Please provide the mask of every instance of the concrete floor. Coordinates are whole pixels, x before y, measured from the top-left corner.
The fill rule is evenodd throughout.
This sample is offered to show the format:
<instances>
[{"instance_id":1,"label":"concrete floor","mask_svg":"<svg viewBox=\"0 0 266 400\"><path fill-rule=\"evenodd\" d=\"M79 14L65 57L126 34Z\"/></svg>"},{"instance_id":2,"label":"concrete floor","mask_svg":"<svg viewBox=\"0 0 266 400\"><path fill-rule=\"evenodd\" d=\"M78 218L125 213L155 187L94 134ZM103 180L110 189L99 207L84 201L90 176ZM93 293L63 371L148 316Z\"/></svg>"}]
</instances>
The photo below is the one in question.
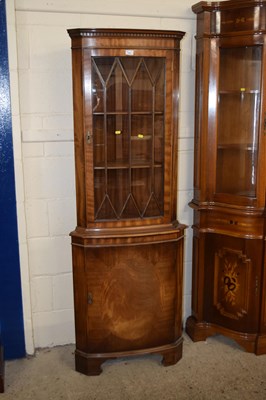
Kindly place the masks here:
<instances>
[{"instance_id":1,"label":"concrete floor","mask_svg":"<svg viewBox=\"0 0 266 400\"><path fill-rule=\"evenodd\" d=\"M194 343L185 335L184 340L183 357L175 366L165 367L160 364L161 356L148 356L137 358L115 360L106 362L103 366L103 373L96 377L88 377L74 371L74 345L63 346L37 351L35 357L14 361L6 362L5 375L5 393L0 395L0 400L118 400L180 400L184 399L193 400L220 400L224 399L259 400L266 400L266 356L256 356L245 352L237 345L228 339L218 336L210 338L205 342Z\"/></svg>"}]
</instances>

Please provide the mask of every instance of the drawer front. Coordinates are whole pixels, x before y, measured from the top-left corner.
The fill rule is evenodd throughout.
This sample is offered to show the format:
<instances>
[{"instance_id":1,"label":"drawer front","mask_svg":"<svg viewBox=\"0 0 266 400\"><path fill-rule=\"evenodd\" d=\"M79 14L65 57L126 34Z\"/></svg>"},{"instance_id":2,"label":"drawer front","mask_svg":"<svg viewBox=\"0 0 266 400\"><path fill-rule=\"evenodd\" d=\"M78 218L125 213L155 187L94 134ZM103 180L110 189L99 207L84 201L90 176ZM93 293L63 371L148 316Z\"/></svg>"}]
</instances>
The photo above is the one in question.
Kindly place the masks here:
<instances>
[{"instance_id":1,"label":"drawer front","mask_svg":"<svg viewBox=\"0 0 266 400\"><path fill-rule=\"evenodd\" d=\"M248 238L253 239L263 239L264 218L250 215L243 215L235 213L229 213L214 211L200 211L199 227L200 231L211 232L231 235L231 236Z\"/></svg>"}]
</instances>

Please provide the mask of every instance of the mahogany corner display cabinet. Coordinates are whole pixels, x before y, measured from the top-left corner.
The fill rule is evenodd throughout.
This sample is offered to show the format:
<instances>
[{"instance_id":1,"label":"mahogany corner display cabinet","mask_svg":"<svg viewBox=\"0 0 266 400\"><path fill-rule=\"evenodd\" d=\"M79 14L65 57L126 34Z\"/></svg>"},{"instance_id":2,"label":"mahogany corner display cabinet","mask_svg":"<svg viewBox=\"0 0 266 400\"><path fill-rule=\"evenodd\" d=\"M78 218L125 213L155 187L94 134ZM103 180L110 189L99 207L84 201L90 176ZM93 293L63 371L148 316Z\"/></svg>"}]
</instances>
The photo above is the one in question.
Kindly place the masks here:
<instances>
[{"instance_id":1,"label":"mahogany corner display cabinet","mask_svg":"<svg viewBox=\"0 0 266 400\"><path fill-rule=\"evenodd\" d=\"M180 41L185 33L178 31L132 30L108 29L69 29L72 46L73 91L74 105L74 132L77 214L77 227L71 234L72 242L76 345L75 357L76 370L87 375L101 374L101 366L106 360L121 357L161 353L163 365L174 365L182 356L182 290L184 226L176 220L177 179L177 143L179 88L179 63Z\"/></svg>"},{"instance_id":2,"label":"mahogany corner display cabinet","mask_svg":"<svg viewBox=\"0 0 266 400\"><path fill-rule=\"evenodd\" d=\"M194 210L193 241L192 306L192 315L186 320L186 331L194 341L204 340L210 335L221 334L233 339L247 351L257 354L266 354L266 266L265 243L265 198L266 166L265 149L266 125L266 0L234 0L219 2L199 2L191 8L197 14L196 53L195 151L194 176L194 197L190 204Z\"/></svg>"}]
</instances>

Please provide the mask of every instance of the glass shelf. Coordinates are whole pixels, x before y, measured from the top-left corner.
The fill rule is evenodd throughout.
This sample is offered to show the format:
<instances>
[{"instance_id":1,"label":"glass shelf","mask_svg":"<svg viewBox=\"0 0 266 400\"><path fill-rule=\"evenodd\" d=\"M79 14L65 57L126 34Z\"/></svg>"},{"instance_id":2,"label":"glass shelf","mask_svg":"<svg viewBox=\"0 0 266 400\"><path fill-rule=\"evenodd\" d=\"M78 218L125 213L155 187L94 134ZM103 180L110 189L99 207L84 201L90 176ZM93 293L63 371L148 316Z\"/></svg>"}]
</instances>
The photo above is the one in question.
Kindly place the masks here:
<instances>
[{"instance_id":1,"label":"glass shelf","mask_svg":"<svg viewBox=\"0 0 266 400\"><path fill-rule=\"evenodd\" d=\"M242 95L249 94L260 94L260 91L256 89L250 89L240 88L237 90L221 90L220 89L219 94L229 94L227 95L234 94Z\"/></svg>"},{"instance_id":2,"label":"glass shelf","mask_svg":"<svg viewBox=\"0 0 266 400\"><path fill-rule=\"evenodd\" d=\"M232 149L244 151L248 151L257 152L257 147L253 147L253 145L248 143L244 144L236 144L228 143L226 144L218 144L217 147L218 150L230 150Z\"/></svg>"}]
</instances>

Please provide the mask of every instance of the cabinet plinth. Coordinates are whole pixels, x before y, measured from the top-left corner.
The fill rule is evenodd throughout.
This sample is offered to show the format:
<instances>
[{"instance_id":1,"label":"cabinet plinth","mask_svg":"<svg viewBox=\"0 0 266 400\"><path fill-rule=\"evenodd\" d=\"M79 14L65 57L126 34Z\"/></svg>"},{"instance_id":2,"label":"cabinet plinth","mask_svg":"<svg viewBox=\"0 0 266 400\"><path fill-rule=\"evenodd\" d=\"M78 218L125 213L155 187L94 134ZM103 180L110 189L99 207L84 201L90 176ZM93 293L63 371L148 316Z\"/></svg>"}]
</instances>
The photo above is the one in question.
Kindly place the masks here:
<instances>
[{"instance_id":1,"label":"cabinet plinth","mask_svg":"<svg viewBox=\"0 0 266 400\"><path fill-rule=\"evenodd\" d=\"M101 366L107 359L157 353L163 356L162 362L165 366L175 364L182 356L182 297L184 226L177 221L176 212L179 63L180 41L185 33L176 31L123 30L116 29L70 29L72 44L76 185L77 195L77 228L71 233L72 243L76 341L76 370L87 375L99 375L102 371Z\"/></svg>"},{"instance_id":2,"label":"cabinet plinth","mask_svg":"<svg viewBox=\"0 0 266 400\"><path fill-rule=\"evenodd\" d=\"M205 340L209 335L220 334L230 337L239 343L246 351L261 354L266 353L266 303L265 208L266 168L265 135L265 100L266 88L264 76L266 61L266 28L265 23L266 1L229 0L222 2L199 2L191 8L197 14L196 87L195 118L195 142L194 197L190 204L194 210L193 241L192 314L187 320L186 331L194 341Z\"/></svg>"}]
</instances>

